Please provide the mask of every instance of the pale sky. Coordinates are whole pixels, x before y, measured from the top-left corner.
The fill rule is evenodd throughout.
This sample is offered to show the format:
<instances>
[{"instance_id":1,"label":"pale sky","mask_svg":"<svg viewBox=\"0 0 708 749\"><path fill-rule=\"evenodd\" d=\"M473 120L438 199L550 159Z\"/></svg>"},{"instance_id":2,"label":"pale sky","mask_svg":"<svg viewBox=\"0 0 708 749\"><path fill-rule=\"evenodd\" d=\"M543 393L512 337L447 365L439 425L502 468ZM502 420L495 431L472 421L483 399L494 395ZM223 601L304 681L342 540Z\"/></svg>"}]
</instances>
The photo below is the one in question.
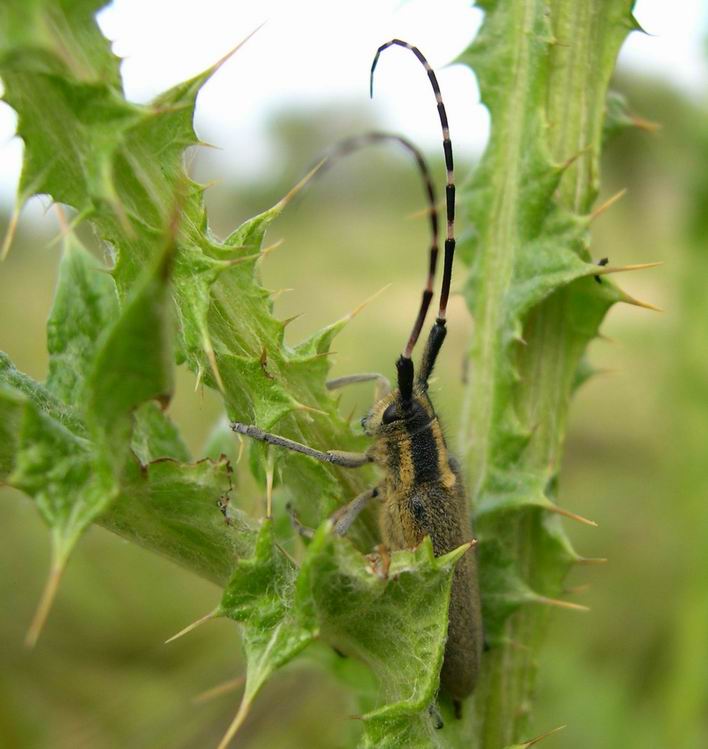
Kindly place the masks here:
<instances>
[{"instance_id":1,"label":"pale sky","mask_svg":"<svg viewBox=\"0 0 708 749\"><path fill-rule=\"evenodd\" d=\"M440 138L437 115L427 78L409 53L395 48L381 61L373 103L368 99L368 73L373 53L380 43L396 36L418 44L439 73L456 150L479 153L487 138L488 117L478 98L474 75L462 65L445 66L468 45L483 15L465 0L359 0L350 3L339 0L262 0L257 3L234 0L201 0L197 3L171 0L116 0L98 16L103 32L114 41L114 51L124 59L122 70L128 98L141 102L210 66L264 20L268 23L206 84L197 101L196 125L199 136L222 149L224 179L249 178L272 166L273 154L263 132L264 123L288 106L322 108L342 102L376 115L386 129L400 132L423 146L435 147ZM703 50L707 13L701 0L637 0L635 15L649 35L631 33L620 55L620 66L660 76L703 98L707 79ZM0 103L0 203L12 204L20 168L22 144L14 135L15 119L12 109ZM311 163L317 154L304 155L302 163Z\"/></svg>"}]
</instances>

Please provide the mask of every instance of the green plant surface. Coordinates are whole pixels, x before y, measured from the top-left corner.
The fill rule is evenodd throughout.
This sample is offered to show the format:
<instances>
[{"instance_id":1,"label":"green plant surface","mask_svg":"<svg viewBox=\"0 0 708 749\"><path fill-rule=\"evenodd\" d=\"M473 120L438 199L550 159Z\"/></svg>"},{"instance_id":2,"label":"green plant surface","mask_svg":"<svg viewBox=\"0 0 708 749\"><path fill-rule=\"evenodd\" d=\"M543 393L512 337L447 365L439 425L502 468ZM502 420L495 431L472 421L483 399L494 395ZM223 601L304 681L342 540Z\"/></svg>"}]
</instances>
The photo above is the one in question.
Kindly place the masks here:
<instances>
[{"instance_id":1,"label":"green plant surface","mask_svg":"<svg viewBox=\"0 0 708 749\"><path fill-rule=\"evenodd\" d=\"M537 654L547 625L548 606L561 596L563 580L572 565L583 560L571 547L558 518L558 480L568 407L573 388L587 376L580 374L585 350L612 304L630 299L607 281L595 283L596 268L589 252L590 209L596 195L607 87L620 44L633 24L630 2L484 2L485 21L474 43L460 58L474 69L492 120L490 143L471 182L464 187L464 207L474 224L474 236L463 247L464 256L472 265L466 294L476 325L470 353L471 373L461 440L475 485L476 529L479 539L485 629L493 647L483 666L486 675L475 699L478 746L493 748L517 741L526 729L535 686Z\"/></svg>"}]
</instances>

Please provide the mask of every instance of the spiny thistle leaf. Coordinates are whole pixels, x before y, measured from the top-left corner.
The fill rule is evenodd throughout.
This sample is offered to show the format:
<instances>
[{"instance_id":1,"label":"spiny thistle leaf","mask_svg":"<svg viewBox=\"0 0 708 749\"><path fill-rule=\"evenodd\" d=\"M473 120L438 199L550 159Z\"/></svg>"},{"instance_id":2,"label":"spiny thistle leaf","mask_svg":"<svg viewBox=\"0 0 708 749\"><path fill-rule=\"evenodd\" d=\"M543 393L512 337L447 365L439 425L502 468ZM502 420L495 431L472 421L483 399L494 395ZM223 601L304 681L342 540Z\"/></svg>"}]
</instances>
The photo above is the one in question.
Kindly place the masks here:
<instances>
[{"instance_id":1,"label":"spiny thistle leaf","mask_svg":"<svg viewBox=\"0 0 708 749\"><path fill-rule=\"evenodd\" d=\"M192 123L196 94L218 65L167 92L145 107L124 102L117 73L118 59L101 54L91 78L92 96L113 105L107 112L87 107L83 81L57 59L57 73L47 79L28 63L10 64L24 50L22 37L5 36L6 55L0 58L8 102L19 112L18 132L28 144L20 200L39 190L71 206L89 220L116 256L113 274L121 298L125 297L141 270L159 252L161 239L167 233L175 194L184 186L173 279L178 325L178 354L205 384L222 391L230 418L253 422L266 429L274 427L287 436L316 445L352 450L363 444L337 413L335 400L325 391L324 382L329 364L324 354L340 325L314 337L314 342L292 350L283 343L284 324L273 316L269 293L258 284L257 267L264 232L285 206L287 199L237 228L223 244L209 232L203 204L203 188L185 179L183 160L185 148L199 144ZM351 477L298 455L283 455L278 462L303 518L311 522L365 488L365 475ZM45 175L36 164L47 164L55 151L80 162L86 156L82 171L100 178L72 177L71 193L64 190L67 173ZM57 40L43 40L45 56L56 55ZM321 487L313 506L311 486ZM36 86L42 86L42 103L35 99ZM262 351L267 351L267 370L261 363ZM112 60L116 74L105 73ZM56 9L45 8L37 13L56 13ZM94 39L89 48L102 48ZM97 26L91 33L101 37Z\"/></svg>"},{"instance_id":2,"label":"spiny thistle leaf","mask_svg":"<svg viewBox=\"0 0 708 749\"><path fill-rule=\"evenodd\" d=\"M247 659L247 675L245 689L240 708L221 746L225 746L244 720L255 697L264 683L275 670L288 662L317 636L318 628L311 606L299 605L296 600L297 568L275 543L272 520L265 519L254 542L253 555L239 560L225 589L215 615L228 617L242 624L242 640Z\"/></svg>"},{"instance_id":3,"label":"spiny thistle leaf","mask_svg":"<svg viewBox=\"0 0 708 749\"><path fill-rule=\"evenodd\" d=\"M434 703L444 651L449 596L455 564L468 549L468 545L435 559L429 539L414 551L401 551L378 558L363 556L349 541L333 534L331 521L324 522L310 543L300 571L274 542L272 521L266 520L261 526L251 557L240 559L213 616L226 616L243 624L243 640L248 662L246 687L241 706L222 746L232 737L245 718L252 701L269 675L319 637L343 653L364 662L376 676L380 687L380 706L363 716L364 730L361 747L428 747L442 736L434 727L428 708Z\"/></svg>"},{"instance_id":4,"label":"spiny thistle leaf","mask_svg":"<svg viewBox=\"0 0 708 749\"><path fill-rule=\"evenodd\" d=\"M107 326L119 313L118 301L114 283L103 267L77 240L71 233L64 238L64 246L53 304L47 323L47 347L50 359L46 383L46 388L59 399L67 403L76 403L84 386L84 379L92 364L97 340Z\"/></svg>"},{"instance_id":5,"label":"spiny thistle leaf","mask_svg":"<svg viewBox=\"0 0 708 749\"><path fill-rule=\"evenodd\" d=\"M170 393L171 370L165 353L168 330L165 291L159 284L157 306L153 305L145 268L158 267L167 237L173 239L172 296L175 303L178 361L185 361L202 382L222 392L229 417L254 422L310 444L353 450L362 445L336 411L336 401L325 391L329 344L346 319L321 331L294 349L284 345L284 323L274 318L269 293L258 284L258 262L268 254L261 249L265 231L286 205L290 196L237 229L222 243L209 232L201 187L185 178L184 149L198 144L192 123L196 95L215 68L179 85L143 107L126 102L121 91L117 59L110 54L96 26L64 7L41 1L33 6L37 21L46 24L47 32L32 40L33 53L49 60L51 74L33 64L22 34L12 37L3 30L12 27L20 7L8 7L9 23L0 33L0 66L8 101L18 112L18 131L26 146L19 201L41 191L77 210L76 221L89 221L114 256L112 275L120 302L121 325L102 336L89 367L84 388L68 376L63 395L77 387L84 395L83 417L69 408L96 464L93 480L102 486L96 514L103 523L224 583L238 559L248 552L253 529L231 505L226 521L216 505L228 490L221 484L208 503L206 494L225 477L219 469L199 494L197 512L201 534L194 533L197 520L169 522L177 498L152 491L151 476L168 468L174 474L163 490L181 491L184 469L172 463L153 462L141 469L127 450L130 445L143 464L162 455L183 459L185 451L169 422L161 420L154 404L143 405L131 419L127 417L142 401ZM366 487L367 470L354 477L301 456L283 455L278 466L305 521L314 521ZM75 48L75 54L87 57L86 70L78 72L59 55L63 44L52 31L79 24L86 43ZM141 323L165 337L151 345L138 334ZM171 230L176 195L180 196L180 218L176 232ZM367 545L373 539L365 521L357 532ZM49 381L59 383L62 366L58 361ZM152 379L141 379L143 358ZM140 387L122 387L129 380ZM71 319L81 319L81 309Z\"/></svg>"},{"instance_id":6,"label":"spiny thistle leaf","mask_svg":"<svg viewBox=\"0 0 708 749\"><path fill-rule=\"evenodd\" d=\"M172 347L169 280L173 254L171 241L152 267L147 270L123 305L119 317L107 329L97 349L92 367L86 379L83 401L85 405L85 419L90 429L94 443L102 455L100 460L108 467L117 482L128 454L132 431L132 414L142 403L157 400L167 406L174 387L174 357Z\"/></svg>"},{"instance_id":7,"label":"spiny thistle leaf","mask_svg":"<svg viewBox=\"0 0 708 749\"><path fill-rule=\"evenodd\" d=\"M468 545L435 559L429 537L416 550L393 552L388 563L386 553L379 558L362 556L349 541L332 534L331 524L325 523L310 544L298 584L310 588L322 638L341 651L366 663L376 676L380 691L380 705L363 716L364 730L361 747L424 747L437 745L438 735L428 710L435 700L447 629L447 609L455 564L468 548Z\"/></svg>"},{"instance_id":8,"label":"spiny thistle leaf","mask_svg":"<svg viewBox=\"0 0 708 749\"><path fill-rule=\"evenodd\" d=\"M231 465L223 458L205 459L191 464L163 458L144 465L133 459L127 465L121 480L120 495L109 510L99 521L105 527L146 548L164 555L186 568L220 585L228 580L236 560L251 553L256 530L253 522L234 505ZM226 518L219 509L219 504L226 507Z\"/></svg>"},{"instance_id":9,"label":"spiny thistle leaf","mask_svg":"<svg viewBox=\"0 0 708 749\"><path fill-rule=\"evenodd\" d=\"M222 535L213 531L225 523L215 504L220 497L228 497L231 489L230 470L225 461L207 462L194 466L168 462L139 467L130 452L131 447L143 460L183 456L186 452L170 421L155 404L143 402L171 391L173 357L169 344L170 337L167 265L168 250L118 312L114 283L73 236L68 238L62 262L57 296L47 330L51 342L50 375L46 389L15 370L5 356L1 370L3 426L8 433L3 440L2 478L34 497L41 514L52 530L53 570L61 571L71 550L86 526L102 517L119 498L120 508L110 525L119 532L128 505L136 540L174 555L174 547L181 545L180 559L189 558L212 577L227 575L229 567L225 562L203 559L218 550L234 552L239 545L232 540L208 551L194 549L201 503L207 499L209 521L204 523L201 541ZM50 389L89 405L86 415L56 401ZM180 513L182 502L193 500L196 505ZM157 506L169 517L158 523ZM134 423L138 428L131 443ZM174 494L161 498L170 488Z\"/></svg>"},{"instance_id":10,"label":"spiny thistle leaf","mask_svg":"<svg viewBox=\"0 0 708 749\"><path fill-rule=\"evenodd\" d=\"M49 368L45 387L61 401L70 404L78 403L85 386L84 381L92 368L98 340L120 313L115 283L106 270L80 243L71 232L64 237L64 247L55 297L47 324L47 344L49 355ZM156 403L146 403L136 411L132 446L144 464L157 457L172 457L185 461L189 460L189 455L174 426ZM100 379L102 372L95 375Z\"/></svg>"},{"instance_id":11,"label":"spiny thistle leaf","mask_svg":"<svg viewBox=\"0 0 708 749\"><path fill-rule=\"evenodd\" d=\"M106 511L119 495L120 478L130 454L133 412L143 403L171 392L173 361L167 317L170 249L155 268L150 270L112 322L102 315L116 312L115 299L101 307L98 299L110 300L114 292L105 286L105 280L74 241L70 240L63 264L57 298L49 324L49 337L52 355L48 388L69 397L80 391L85 407L84 417L92 443L74 434L26 399L17 432L13 471L7 481L34 498L41 515L52 531L52 565L48 584L28 636L30 644L36 642L70 552L85 529ZM63 313L67 319L61 333L56 330L56 317ZM85 334L86 314L95 315L92 330ZM72 377L62 371L64 366L72 369Z\"/></svg>"}]
</instances>

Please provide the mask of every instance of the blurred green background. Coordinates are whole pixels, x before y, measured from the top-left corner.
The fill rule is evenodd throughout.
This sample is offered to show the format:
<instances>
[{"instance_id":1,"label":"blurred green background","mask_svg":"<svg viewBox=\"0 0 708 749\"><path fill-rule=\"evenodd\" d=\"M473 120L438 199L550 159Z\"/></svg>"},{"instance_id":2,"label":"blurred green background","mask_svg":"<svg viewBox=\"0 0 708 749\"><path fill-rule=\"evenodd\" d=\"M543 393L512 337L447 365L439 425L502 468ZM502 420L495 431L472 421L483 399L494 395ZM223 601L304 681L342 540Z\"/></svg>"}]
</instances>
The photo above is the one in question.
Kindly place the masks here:
<instances>
[{"instance_id":1,"label":"blurred green background","mask_svg":"<svg viewBox=\"0 0 708 749\"><path fill-rule=\"evenodd\" d=\"M566 731L549 739L545 747L697 749L708 746L708 249L708 111L659 81L622 78L615 83L637 114L662 125L655 133L633 129L617 136L605 150L602 200L627 186L627 195L595 223L593 254L617 264L663 260L662 268L624 276L619 281L629 293L664 308L661 314L623 305L612 310L589 354L600 373L580 389L572 409L561 490L562 505L599 522L596 530L573 524L569 530L578 550L588 557L607 557L607 565L577 568L568 582L574 600L591 606L591 613L557 612L541 659L539 690L530 736L566 723ZM96 527L77 546L39 646L31 653L21 645L48 569L49 545L46 531L30 500L4 488L0 492L0 747L26 748L199 747L216 745L237 706L237 691L198 703L198 694L243 672L236 625L214 621L174 644L163 646L163 640L216 605L220 592L210 584ZM333 375L380 369L389 373L413 318L423 278L427 225L411 215L423 205L418 179L405 158L376 148L339 164L290 207L268 235L286 242L262 264L264 286L285 290L275 304L280 317L302 314L287 328L290 342L339 317L389 282L392 286L347 327L335 344ZM343 686L317 665L327 654L314 651L280 673L259 697L240 736L239 747L337 747L356 725L349 717L358 710ZM44 379L47 361L44 332L60 255L52 219L38 202L24 212L10 257L0 268L0 348L34 378ZM336 111L282 113L266 135L276 141L285 166L267 182L217 185L207 193L213 230L222 236L247 217L274 204L305 171L326 142L376 125L339 106ZM458 426L463 354L473 324L459 295L450 304L450 335L435 384L435 396L453 446ZM221 411L212 392L194 389L194 376L181 370L172 412L196 456ZM261 492L247 479L245 460L238 469L241 493L258 514ZM372 392L364 386L344 399L342 410L364 413ZM191 170L199 176L203 158L197 152ZM461 286L466 269L458 263L455 284ZM430 156L442 184L442 167L436 155ZM460 163L458 182L474 166Z\"/></svg>"}]
</instances>

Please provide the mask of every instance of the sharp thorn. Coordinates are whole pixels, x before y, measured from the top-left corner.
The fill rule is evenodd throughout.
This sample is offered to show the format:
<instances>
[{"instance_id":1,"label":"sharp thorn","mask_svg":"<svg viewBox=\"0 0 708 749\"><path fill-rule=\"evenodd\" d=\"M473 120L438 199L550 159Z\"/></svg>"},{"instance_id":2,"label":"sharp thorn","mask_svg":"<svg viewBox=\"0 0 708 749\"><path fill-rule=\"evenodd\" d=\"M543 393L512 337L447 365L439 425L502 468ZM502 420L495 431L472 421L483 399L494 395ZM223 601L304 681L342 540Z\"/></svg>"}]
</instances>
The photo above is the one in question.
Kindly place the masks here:
<instances>
[{"instance_id":1,"label":"sharp thorn","mask_svg":"<svg viewBox=\"0 0 708 749\"><path fill-rule=\"evenodd\" d=\"M69 227L64 210L62 205L58 203L53 204L62 237L66 236L69 231Z\"/></svg>"},{"instance_id":2,"label":"sharp thorn","mask_svg":"<svg viewBox=\"0 0 708 749\"><path fill-rule=\"evenodd\" d=\"M543 505L544 509L551 512L592 527L597 527L597 523L589 519L565 509L553 503Z\"/></svg>"},{"instance_id":3,"label":"sharp thorn","mask_svg":"<svg viewBox=\"0 0 708 749\"><path fill-rule=\"evenodd\" d=\"M199 704L207 702L215 698L239 689L245 682L245 676L240 676L221 683L196 695L192 699L192 703Z\"/></svg>"},{"instance_id":4,"label":"sharp thorn","mask_svg":"<svg viewBox=\"0 0 708 749\"><path fill-rule=\"evenodd\" d=\"M327 412L323 410L297 402L296 401L295 408L296 410L301 411L308 413L312 413L321 415L328 416Z\"/></svg>"},{"instance_id":5,"label":"sharp thorn","mask_svg":"<svg viewBox=\"0 0 708 749\"><path fill-rule=\"evenodd\" d=\"M239 448L236 460L236 465L238 466L242 459L245 447L245 442L241 434L236 434L239 442Z\"/></svg>"},{"instance_id":6,"label":"sharp thorn","mask_svg":"<svg viewBox=\"0 0 708 749\"><path fill-rule=\"evenodd\" d=\"M282 294L294 291L294 288L283 288L270 292L270 300L274 301L279 298Z\"/></svg>"},{"instance_id":7,"label":"sharp thorn","mask_svg":"<svg viewBox=\"0 0 708 749\"><path fill-rule=\"evenodd\" d=\"M623 188L612 196L597 208L590 214L589 221L593 222L603 214L626 194L628 188Z\"/></svg>"},{"instance_id":8,"label":"sharp thorn","mask_svg":"<svg viewBox=\"0 0 708 749\"><path fill-rule=\"evenodd\" d=\"M82 223L89 211L77 212L68 224L65 219L59 221L61 230L46 246L50 248L59 243L65 240L68 234L74 231L77 226ZM107 268L94 268L94 272L106 273L112 275L112 270ZM60 204L53 204L57 210L64 218L64 213L61 209Z\"/></svg>"},{"instance_id":9,"label":"sharp thorn","mask_svg":"<svg viewBox=\"0 0 708 749\"><path fill-rule=\"evenodd\" d=\"M556 599L543 596L538 596L532 599L541 604L555 607L584 612L590 611L589 607L583 605L559 599Z\"/></svg>"},{"instance_id":10,"label":"sharp thorn","mask_svg":"<svg viewBox=\"0 0 708 749\"><path fill-rule=\"evenodd\" d=\"M584 593L588 591L591 587L589 583L576 586L568 587L564 589L564 594L569 595L575 595Z\"/></svg>"},{"instance_id":11,"label":"sharp thorn","mask_svg":"<svg viewBox=\"0 0 708 749\"><path fill-rule=\"evenodd\" d=\"M266 19L249 33L248 35L239 42L228 52L214 64L211 67L212 74L217 71L242 47L259 31L264 27L268 20Z\"/></svg>"},{"instance_id":12,"label":"sharp thorn","mask_svg":"<svg viewBox=\"0 0 708 749\"><path fill-rule=\"evenodd\" d=\"M168 644L178 639L192 631L202 624L218 616L218 609L216 609L198 619L187 626L174 635L167 639L164 644Z\"/></svg>"},{"instance_id":13,"label":"sharp thorn","mask_svg":"<svg viewBox=\"0 0 708 749\"><path fill-rule=\"evenodd\" d=\"M15 237L18 225L20 213L20 207L15 204L5 233L0 251L0 262L5 261Z\"/></svg>"},{"instance_id":14,"label":"sharp thorn","mask_svg":"<svg viewBox=\"0 0 708 749\"><path fill-rule=\"evenodd\" d=\"M285 328L293 322L303 316L304 313L299 313L297 314L292 316L281 320L281 325L282 323L283 328Z\"/></svg>"},{"instance_id":15,"label":"sharp thorn","mask_svg":"<svg viewBox=\"0 0 708 749\"><path fill-rule=\"evenodd\" d=\"M608 265L598 266L592 266L592 275L599 276L622 272L642 270L657 267L663 265L663 261L654 262L637 264L632 264L621 266L612 266Z\"/></svg>"},{"instance_id":16,"label":"sharp thorn","mask_svg":"<svg viewBox=\"0 0 708 749\"><path fill-rule=\"evenodd\" d=\"M597 368L592 371L592 377L600 376L604 376L615 375L619 374L622 370L615 368L606 368Z\"/></svg>"},{"instance_id":17,"label":"sharp thorn","mask_svg":"<svg viewBox=\"0 0 708 749\"><path fill-rule=\"evenodd\" d=\"M328 159L323 158L277 203L275 208L281 210L287 206L297 194L315 175L322 167Z\"/></svg>"},{"instance_id":18,"label":"sharp thorn","mask_svg":"<svg viewBox=\"0 0 708 749\"><path fill-rule=\"evenodd\" d=\"M405 220L416 220L428 216L432 211L431 207L429 206L424 208L413 211L405 215Z\"/></svg>"},{"instance_id":19,"label":"sharp thorn","mask_svg":"<svg viewBox=\"0 0 708 749\"><path fill-rule=\"evenodd\" d=\"M224 261L225 267L233 266L252 261L256 261L266 256L284 243L283 238L270 245L262 249L257 252ZM246 249L243 247L235 247L230 249Z\"/></svg>"},{"instance_id":20,"label":"sharp thorn","mask_svg":"<svg viewBox=\"0 0 708 749\"><path fill-rule=\"evenodd\" d=\"M225 394L225 387L219 370L215 353L208 334L206 330L202 330L204 350L208 360L210 367L220 393Z\"/></svg>"},{"instance_id":21,"label":"sharp thorn","mask_svg":"<svg viewBox=\"0 0 708 749\"><path fill-rule=\"evenodd\" d=\"M392 284L387 284L379 290L359 304L356 308L347 315L344 319L350 320L357 316L361 311L379 296L391 287Z\"/></svg>"},{"instance_id":22,"label":"sharp thorn","mask_svg":"<svg viewBox=\"0 0 708 749\"><path fill-rule=\"evenodd\" d=\"M428 206L406 214L405 218L409 220L417 219L427 217L435 211L442 211L445 206L444 200L438 200L434 206Z\"/></svg>"},{"instance_id":23,"label":"sharp thorn","mask_svg":"<svg viewBox=\"0 0 708 749\"><path fill-rule=\"evenodd\" d=\"M224 261L224 266L226 267L235 266L244 263L252 261L257 261L261 256L261 252L245 255L235 258ZM235 249L241 249L240 247Z\"/></svg>"},{"instance_id":24,"label":"sharp thorn","mask_svg":"<svg viewBox=\"0 0 708 749\"><path fill-rule=\"evenodd\" d=\"M546 738L566 728L566 725L562 725L553 729L522 744L524 749L528 749L533 746L537 744Z\"/></svg>"},{"instance_id":25,"label":"sharp thorn","mask_svg":"<svg viewBox=\"0 0 708 749\"><path fill-rule=\"evenodd\" d=\"M636 115L629 115L633 126L637 128L653 134L662 128L661 124L646 119Z\"/></svg>"},{"instance_id":26,"label":"sharp thorn","mask_svg":"<svg viewBox=\"0 0 708 749\"><path fill-rule=\"evenodd\" d=\"M40 636L58 589L65 564L61 561L53 561L49 574L37 608L25 638L25 645L30 649L34 648Z\"/></svg>"},{"instance_id":27,"label":"sharp thorn","mask_svg":"<svg viewBox=\"0 0 708 749\"><path fill-rule=\"evenodd\" d=\"M283 245L285 240L282 238L272 244L266 247L261 249L259 254L261 257L265 257L269 254Z\"/></svg>"},{"instance_id":28,"label":"sharp thorn","mask_svg":"<svg viewBox=\"0 0 708 749\"><path fill-rule=\"evenodd\" d=\"M560 171L565 172L571 166L581 157L592 151L592 145L588 144L583 148L578 151L563 162L560 166Z\"/></svg>"},{"instance_id":29,"label":"sharp thorn","mask_svg":"<svg viewBox=\"0 0 708 749\"><path fill-rule=\"evenodd\" d=\"M245 694L242 699L238 710L232 722L228 728L217 749L227 749L229 744L236 734L248 715L251 703L245 699Z\"/></svg>"},{"instance_id":30,"label":"sharp thorn","mask_svg":"<svg viewBox=\"0 0 708 749\"><path fill-rule=\"evenodd\" d=\"M577 557L574 561L575 564L582 565L595 565L604 564L608 562L607 558L595 558Z\"/></svg>"},{"instance_id":31,"label":"sharp thorn","mask_svg":"<svg viewBox=\"0 0 708 749\"><path fill-rule=\"evenodd\" d=\"M222 179L214 179L200 185L201 191L204 192L209 189L213 187L222 185L225 181ZM209 147L212 148L217 149L218 147L205 144L205 147Z\"/></svg>"},{"instance_id":32,"label":"sharp thorn","mask_svg":"<svg viewBox=\"0 0 708 749\"><path fill-rule=\"evenodd\" d=\"M658 312L662 312L664 310L648 302L643 301L633 297L625 292L622 292L620 299L620 301L631 305Z\"/></svg>"}]
</instances>

